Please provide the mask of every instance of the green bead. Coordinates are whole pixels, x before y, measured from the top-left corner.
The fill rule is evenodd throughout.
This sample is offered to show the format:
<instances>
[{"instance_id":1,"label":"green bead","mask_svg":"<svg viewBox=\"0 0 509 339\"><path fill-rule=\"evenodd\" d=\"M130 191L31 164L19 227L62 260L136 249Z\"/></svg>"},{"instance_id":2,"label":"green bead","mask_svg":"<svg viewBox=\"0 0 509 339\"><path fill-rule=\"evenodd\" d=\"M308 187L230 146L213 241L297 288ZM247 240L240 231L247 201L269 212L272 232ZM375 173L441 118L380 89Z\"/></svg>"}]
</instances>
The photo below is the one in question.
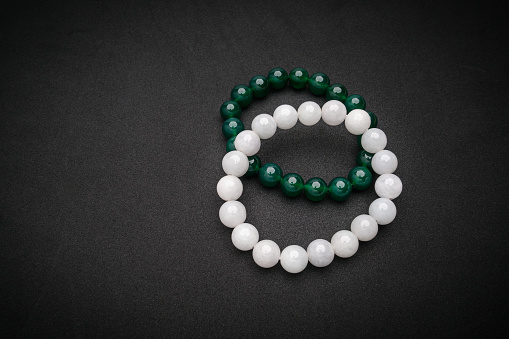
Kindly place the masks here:
<instances>
[{"instance_id":1,"label":"green bead","mask_svg":"<svg viewBox=\"0 0 509 339\"><path fill-rule=\"evenodd\" d=\"M309 78L309 74L308 73L305 69L297 67L292 70L289 75L289 81L291 86L296 89L301 89L305 87L307 83Z\"/></svg>"},{"instance_id":2,"label":"green bead","mask_svg":"<svg viewBox=\"0 0 509 339\"><path fill-rule=\"evenodd\" d=\"M273 187L277 186L280 182L282 177L282 171L280 167L276 164L274 163L268 163L264 165L263 165L259 171L259 177L260 181L264 186L269 187Z\"/></svg>"},{"instance_id":3,"label":"green bead","mask_svg":"<svg viewBox=\"0 0 509 339\"><path fill-rule=\"evenodd\" d=\"M288 80L288 73L282 68L275 68L270 71L269 72L268 77L267 77L272 88L278 90L278 89L282 89L285 87Z\"/></svg>"},{"instance_id":4,"label":"green bead","mask_svg":"<svg viewBox=\"0 0 509 339\"><path fill-rule=\"evenodd\" d=\"M281 189L284 194L289 197L296 197L300 195L304 188L304 182L302 178L299 174L293 173L289 173L284 176L281 180Z\"/></svg>"},{"instance_id":5,"label":"green bead","mask_svg":"<svg viewBox=\"0 0 509 339\"><path fill-rule=\"evenodd\" d=\"M257 174L258 174L259 171L261 166L261 162L260 158L256 155L252 155L254 156L248 156L249 165L248 170L245 175L247 177L251 177Z\"/></svg>"},{"instance_id":6,"label":"green bead","mask_svg":"<svg viewBox=\"0 0 509 339\"><path fill-rule=\"evenodd\" d=\"M222 129L223 134L226 138L230 139L231 137L235 136L239 133L244 130L244 125L241 120L240 120L236 118L229 118L223 122Z\"/></svg>"},{"instance_id":7,"label":"green bead","mask_svg":"<svg viewBox=\"0 0 509 339\"><path fill-rule=\"evenodd\" d=\"M362 96L355 94L354 94L347 97L344 103L346 107L348 112L349 112L355 109L362 109L364 110L366 106L366 102L364 98Z\"/></svg>"},{"instance_id":8,"label":"green bead","mask_svg":"<svg viewBox=\"0 0 509 339\"><path fill-rule=\"evenodd\" d=\"M363 149L361 141L362 137L362 133L361 135L358 135L357 138L357 143L359 147L359 148Z\"/></svg>"},{"instance_id":9,"label":"green bead","mask_svg":"<svg viewBox=\"0 0 509 339\"><path fill-rule=\"evenodd\" d=\"M236 102L242 107L246 107L251 103L253 95L252 91L248 86L244 85L237 85L232 89L231 94L231 99Z\"/></svg>"},{"instance_id":10,"label":"green bead","mask_svg":"<svg viewBox=\"0 0 509 339\"><path fill-rule=\"evenodd\" d=\"M307 198L312 201L320 201L324 199L328 191L328 188L326 183L323 179L316 177L309 179L305 184L305 193Z\"/></svg>"},{"instance_id":11,"label":"green bead","mask_svg":"<svg viewBox=\"0 0 509 339\"><path fill-rule=\"evenodd\" d=\"M365 111L370 115L371 121L370 128L376 128L378 123L378 122L377 118L375 114L369 111Z\"/></svg>"},{"instance_id":12,"label":"green bead","mask_svg":"<svg viewBox=\"0 0 509 339\"><path fill-rule=\"evenodd\" d=\"M348 95L348 92L345 86L341 84L334 84L330 86L329 86L326 91L326 100L336 100L340 101L344 103Z\"/></svg>"},{"instance_id":13,"label":"green bead","mask_svg":"<svg viewBox=\"0 0 509 339\"><path fill-rule=\"evenodd\" d=\"M222 104L220 109L220 113L223 119L225 120L229 118L239 118L241 114L241 108L239 104L237 102L233 101L227 101Z\"/></svg>"},{"instance_id":14,"label":"green bead","mask_svg":"<svg viewBox=\"0 0 509 339\"><path fill-rule=\"evenodd\" d=\"M251 88L253 95L254 96L259 98L264 97L268 94L270 88L268 79L265 77L261 75L257 75L252 78L249 83L249 87Z\"/></svg>"},{"instance_id":15,"label":"green bead","mask_svg":"<svg viewBox=\"0 0 509 339\"><path fill-rule=\"evenodd\" d=\"M236 136L233 136L227 140L226 145L226 151L227 153L231 151L236 150L234 143Z\"/></svg>"},{"instance_id":16,"label":"green bead","mask_svg":"<svg viewBox=\"0 0 509 339\"><path fill-rule=\"evenodd\" d=\"M356 164L359 166L363 166L367 168L371 171L372 171L371 161L374 154L364 151L366 150L361 150L358 154L356 160Z\"/></svg>"},{"instance_id":17,"label":"green bead","mask_svg":"<svg viewBox=\"0 0 509 339\"><path fill-rule=\"evenodd\" d=\"M327 90L330 84L330 80L328 76L326 74L322 73L315 73L310 77L308 81L309 89L313 94L318 95L323 95Z\"/></svg>"},{"instance_id":18,"label":"green bead","mask_svg":"<svg viewBox=\"0 0 509 339\"><path fill-rule=\"evenodd\" d=\"M329 193L332 199L339 201L343 201L349 198L352 192L352 184L345 178L341 177L337 177L332 179L328 186Z\"/></svg>"},{"instance_id":19,"label":"green bead","mask_svg":"<svg viewBox=\"0 0 509 339\"><path fill-rule=\"evenodd\" d=\"M370 171L365 167L361 166L357 166L350 171L348 175L348 179L351 183L354 189L358 190L362 190L367 189L370 185L372 181L372 175Z\"/></svg>"}]
</instances>

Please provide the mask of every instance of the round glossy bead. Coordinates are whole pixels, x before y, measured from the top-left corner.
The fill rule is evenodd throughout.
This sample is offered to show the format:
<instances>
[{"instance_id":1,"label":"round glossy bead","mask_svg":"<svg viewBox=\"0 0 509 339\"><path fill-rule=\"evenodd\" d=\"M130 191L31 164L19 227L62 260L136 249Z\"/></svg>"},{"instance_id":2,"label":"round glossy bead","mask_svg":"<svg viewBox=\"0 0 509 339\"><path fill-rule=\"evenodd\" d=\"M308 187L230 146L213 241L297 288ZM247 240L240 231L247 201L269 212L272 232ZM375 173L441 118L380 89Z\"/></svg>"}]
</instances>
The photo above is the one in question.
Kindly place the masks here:
<instances>
[{"instance_id":1,"label":"round glossy bead","mask_svg":"<svg viewBox=\"0 0 509 339\"><path fill-rule=\"evenodd\" d=\"M359 166L363 166L367 168L371 171L372 170L371 163L372 158L374 154L364 151L366 150L361 150L357 155L356 160L356 164Z\"/></svg>"},{"instance_id":2,"label":"round glossy bead","mask_svg":"<svg viewBox=\"0 0 509 339\"><path fill-rule=\"evenodd\" d=\"M234 143L236 136L233 136L227 140L226 145L226 152L228 152L236 150L234 144Z\"/></svg>"},{"instance_id":3,"label":"round glossy bead","mask_svg":"<svg viewBox=\"0 0 509 339\"><path fill-rule=\"evenodd\" d=\"M322 113L320 106L315 102L311 101L308 101L301 104L298 109L298 118L301 123L306 126L310 126L314 125L319 122L321 117Z\"/></svg>"},{"instance_id":4,"label":"round glossy bead","mask_svg":"<svg viewBox=\"0 0 509 339\"><path fill-rule=\"evenodd\" d=\"M259 151L261 144L260 138L257 133L251 130L244 130L237 135L234 144L237 151L243 152L246 156L251 156L255 154Z\"/></svg>"},{"instance_id":5,"label":"round glossy bead","mask_svg":"<svg viewBox=\"0 0 509 339\"><path fill-rule=\"evenodd\" d=\"M261 162L260 158L256 155L252 155L254 156L248 156L249 167L245 175L247 177L251 177L257 175L259 171L261 166Z\"/></svg>"},{"instance_id":6,"label":"round glossy bead","mask_svg":"<svg viewBox=\"0 0 509 339\"><path fill-rule=\"evenodd\" d=\"M289 81L291 86L296 89L301 89L305 87L307 83L309 78L309 74L308 73L305 69L297 67L290 71L289 76Z\"/></svg>"},{"instance_id":7,"label":"round glossy bead","mask_svg":"<svg viewBox=\"0 0 509 339\"><path fill-rule=\"evenodd\" d=\"M240 250L245 251L251 250L257 243L259 239L259 234L256 228L252 224L246 223L241 223L233 229L232 236L231 234L232 241L235 247Z\"/></svg>"},{"instance_id":8,"label":"round glossy bead","mask_svg":"<svg viewBox=\"0 0 509 339\"><path fill-rule=\"evenodd\" d=\"M225 173L229 175L233 175L239 177L244 175L247 171L249 166L249 162L247 156L243 153L239 151L231 151L226 154L223 158L222 162L222 166Z\"/></svg>"},{"instance_id":9,"label":"round glossy bead","mask_svg":"<svg viewBox=\"0 0 509 339\"><path fill-rule=\"evenodd\" d=\"M366 151L370 153L375 153L382 150L386 147L387 143L387 138L385 133L381 130L377 128L370 128L363 134L361 138L361 142L362 148Z\"/></svg>"},{"instance_id":10,"label":"round glossy bead","mask_svg":"<svg viewBox=\"0 0 509 339\"><path fill-rule=\"evenodd\" d=\"M237 102L233 101L226 101L221 105L220 109L220 113L223 119L225 120L229 118L239 118L241 114L241 108L239 104Z\"/></svg>"},{"instance_id":11,"label":"round glossy bead","mask_svg":"<svg viewBox=\"0 0 509 339\"><path fill-rule=\"evenodd\" d=\"M222 223L229 228L233 228L240 224L245 222L246 218L246 211L245 207L241 202L237 201L225 201L219 211L219 216Z\"/></svg>"},{"instance_id":12,"label":"round glossy bead","mask_svg":"<svg viewBox=\"0 0 509 339\"><path fill-rule=\"evenodd\" d=\"M237 85L232 89L231 94L231 99L236 102L242 107L246 107L251 103L253 95L252 91L249 86L243 85Z\"/></svg>"},{"instance_id":13,"label":"round glossy bead","mask_svg":"<svg viewBox=\"0 0 509 339\"><path fill-rule=\"evenodd\" d=\"M370 111L365 111L370 115L371 121L370 128L376 128L378 123L378 120L375 114Z\"/></svg>"},{"instance_id":14,"label":"round glossy bead","mask_svg":"<svg viewBox=\"0 0 509 339\"><path fill-rule=\"evenodd\" d=\"M269 268L274 266L278 263L281 253L279 246L274 242L270 240L262 240L255 245L253 249L253 258L256 264L263 268Z\"/></svg>"},{"instance_id":15,"label":"round glossy bead","mask_svg":"<svg viewBox=\"0 0 509 339\"><path fill-rule=\"evenodd\" d=\"M271 87L277 90L285 87L288 80L288 73L282 68L275 68L270 71L269 70L268 79L271 86Z\"/></svg>"},{"instance_id":16,"label":"round glossy bead","mask_svg":"<svg viewBox=\"0 0 509 339\"><path fill-rule=\"evenodd\" d=\"M220 198L226 201L233 200L237 200L242 194L243 190L243 186L241 181L238 177L231 175L227 175L220 179L217 185L217 192Z\"/></svg>"},{"instance_id":17,"label":"round glossy bead","mask_svg":"<svg viewBox=\"0 0 509 339\"><path fill-rule=\"evenodd\" d=\"M346 102L345 101L348 95L348 92L345 86L341 84L333 84L327 88L326 95L326 99L329 100L337 100L342 102Z\"/></svg>"},{"instance_id":18,"label":"round glossy bead","mask_svg":"<svg viewBox=\"0 0 509 339\"><path fill-rule=\"evenodd\" d=\"M331 243L326 240L322 239L316 239L309 244L307 248L308 259L310 263L316 267L324 267L328 265L333 261L334 257L334 251Z\"/></svg>"},{"instance_id":19,"label":"round glossy bead","mask_svg":"<svg viewBox=\"0 0 509 339\"><path fill-rule=\"evenodd\" d=\"M294 107L285 104L280 106L275 109L273 116L276 122L277 126L281 129L289 129L295 126L297 122L298 118L298 114Z\"/></svg>"},{"instance_id":20,"label":"round glossy bead","mask_svg":"<svg viewBox=\"0 0 509 339\"><path fill-rule=\"evenodd\" d=\"M352 256L357 252L359 245L358 239L356 235L350 231L346 230L341 230L334 234L331 240L331 244L333 248L336 255L342 258L348 258Z\"/></svg>"},{"instance_id":21,"label":"round glossy bead","mask_svg":"<svg viewBox=\"0 0 509 339\"><path fill-rule=\"evenodd\" d=\"M326 74L322 73L315 73L309 78L308 83L309 89L313 94L317 95L321 95L325 93L330 84L330 80L328 76Z\"/></svg>"},{"instance_id":22,"label":"round glossy bead","mask_svg":"<svg viewBox=\"0 0 509 339\"><path fill-rule=\"evenodd\" d=\"M380 175L385 174L390 174L394 172L397 168L398 164L398 160L395 154L388 150L383 150L376 153L373 157L371 164L374 171L375 172Z\"/></svg>"},{"instance_id":23,"label":"round glossy bead","mask_svg":"<svg viewBox=\"0 0 509 339\"><path fill-rule=\"evenodd\" d=\"M375 190L378 196L382 198L393 199L397 198L401 194L402 190L402 183L399 177L393 174L383 174L375 181Z\"/></svg>"},{"instance_id":24,"label":"round glossy bead","mask_svg":"<svg viewBox=\"0 0 509 339\"><path fill-rule=\"evenodd\" d=\"M366 167L360 166L356 166L358 167L355 167L350 171L348 175L348 179L351 183L354 189L358 190L362 190L366 189L371 185L372 179L372 174Z\"/></svg>"},{"instance_id":25,"label":"round glossy bead","mask_svg":"<svg viewBox=\"0 0 509 339\"><path fill-rule=\"evenodd\" d=\"M254 97L260 97L258 98L265 97L268 93L270 88L268 79L265 76L259 75L253 77L250 81L249 86L251 89Z\"/></svg>"},{"instance_id":26,"label":"round glossy bead","mask_svg":"<svg viewBox=\"0 0 509 339\"><path fill-rule=\"evenodd\" d=\"M344 103L346 107L348 112L353 111L351 110L359 109L364 110L366 106L366 102L364 98L362 96L355 94L354 94L347 97Z\"/></svg>"},{"instance_id":27,"label":"round glossy bead","mask_svg":"<svg viewBox=\"0 0 509 339\"><path fill-rule=\"evenodd\" d=\"M229 118L223 122L222 128L222 132L224 136L228 139L229 139L244 130L244 125L241 120L240 120L236 118Z\"/></svg>"},{"instance_id":28,"label":"round glossy bead","mask_svg":"<svg viewBox=\"0 0 509 339\"><path fill-rule=\"evenodd\" d=\"M331 126L336 126L341 124L345 120L347 111L343 103L337 100L330 100L325 103L322 107L322 120L327 124Z\"/></svg>"},{"instance_id":29,"label":"round glossy bead","mask_svg":"<svg viewBox=\"0 0 509 339\"><path fill-rule=\"evenodd\" d=\"M304 188L304 182L302 178L299 174L293 173L287 173L281 180L281 189L284 194L289 197L295 197L299 196L302 192Z\"/></svg>"},{"instance_id":30,"label":"round glossy bead","mask_svg":"<svg viewBox=\"0 0 509 339\"><path fill-rule=\"evenodd\" d=\"M308 255L306 251L301 246L295 245L290 245L283 250L280 257L281 265L287 272L292 273L299 273L303 271L306 267L308 263Z\"/></svg>"},{"instance_id":31,"label":"round glossy bead","mask_svg":"<svg viewBox=\"0 0 509 339\"><path fill-rule=\"evenodd\" d=\"M282 171L280 167L276 164L274 163L268 163L264 165L260 169L259 173L259 177L260 181L264 186L269 187L273 187L277 186L280 182L282 177Z\"/></svg>"},{"instance_id":32,"label":"round glossy bead","mask_svg":"<svg viewBox=\"0 0 509 339\"><path fill-rule=\"evenodd\" d=\"M305 193L307 198L312 201L320 201L324 199L328 191L328 188L326 183L323 179L316 177L309 179L305 184Z\"/></svg>"},{"instance_id":33,"label":"round glossy bead","mask_svg":"<svg viewBox=\"0 0 509 339\"><path fill-rule=\"evenodd\" d=\"M343 201L349 198L352 192L352 184L346 178L338 177L331 180L328 186L329 195L333 199L337 201Z\"/></svg>"},{"instance_id":34,"label":"round glossy bead","mask_svg":"<svg viewBox=\"0 0 509 339\"><path fill-rule=\"evenodd\" d=\"M356 135L360 135L367 131L370 125L371 121L369 115L366 111L359 109L355 109L349 113L346 117L345 122L345 126L350 133Z\"/></svg>"},{"instance_id":35,"label":"round glossy bead","mask_svg":"<svg viewBox=\"0 0 509 339\"><path fill-rule=\"evenodd\" d=\"M390 200L386 198L379 198L372 202L369 208L369 215L373 217L377 221L379 225L386 225L390 223L395 219L396 215L396 207L394 203Z\"/></svg>"},{"instance_id":36,"label":"round glossy bead","mask_svg":"<svg viewBox=\"0 0 509 339\"><path fill-rule=\"evenodd\" d=\"M251 125L251 129L259 135L260 139L268 139L275 134L277 128L277 124L275 119L271 115L267 114L260 114L254 118Z\"/></svg>"},{"instance_id":37,"label":"round glossy bead","mask_svg":"<svg viewBox=\"0 0 509 339\"><path fill-rule=\"evenodd\" d=\"M351 226L351 231L357 236L358 240L363 241L369 241L373 239L377 235L378 231L378 224L376 220L371 216L366 214L363 214L358 216L352 221Z\"/></svg>"}]
</instances>

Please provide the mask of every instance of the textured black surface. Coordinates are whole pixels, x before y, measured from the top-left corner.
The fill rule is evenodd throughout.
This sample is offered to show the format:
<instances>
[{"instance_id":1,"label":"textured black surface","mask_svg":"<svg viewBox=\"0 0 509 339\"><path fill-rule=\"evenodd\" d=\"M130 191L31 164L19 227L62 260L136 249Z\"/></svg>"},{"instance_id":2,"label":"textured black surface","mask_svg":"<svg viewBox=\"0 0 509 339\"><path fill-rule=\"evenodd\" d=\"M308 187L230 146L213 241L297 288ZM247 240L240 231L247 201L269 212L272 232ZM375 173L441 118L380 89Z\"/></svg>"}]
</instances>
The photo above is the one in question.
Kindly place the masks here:
<instances>
[{"instance_id":1,"label":"textured black surface","mask_svg":"<svg viewBox=\"0 0 509 339\"><path fill-rule=\"evenodd\" d=\"M508 214L507 203L508 87L507 21L502 11L480 1L476 6L439 1L414 2L396 1L264 2L74 2L20 4L2 12L0 87L0 289L1 331L24 336L200 336L439 336L503 334L508 329ZM399 215L391 225L383 226L374 241L362 243L357 254L348 260L337 259L326 269L309 268L299 275L289 275L279 265L268 271L255 266L250 254L236 250L231 243L230 232L217 218L221 202L216 193L224 148L219 107L233 87L275 67L305 67L310 73L323 72L364 98L390 140L387 148L397 153L405 192L396 200ZM285 198L278 189L265 189L255 180L245 180L242 201L247 207L248 221L256 225L262 238L274 239L282 248L293 243L305 246L315 238L329 238L367 208L375 196L373 187L340 205L328 199L320 203ZM321 122L313 127L298 126L262 143L261 160L276 162L286 171L329 179L346 173L355 163L356 141L343 127L331 128ZM257 114L270 113L283 102L296 106L306 100L325 101L308 92L287 89L255 102L242 113L247 127Z\"/></svg>"}]
</instances>

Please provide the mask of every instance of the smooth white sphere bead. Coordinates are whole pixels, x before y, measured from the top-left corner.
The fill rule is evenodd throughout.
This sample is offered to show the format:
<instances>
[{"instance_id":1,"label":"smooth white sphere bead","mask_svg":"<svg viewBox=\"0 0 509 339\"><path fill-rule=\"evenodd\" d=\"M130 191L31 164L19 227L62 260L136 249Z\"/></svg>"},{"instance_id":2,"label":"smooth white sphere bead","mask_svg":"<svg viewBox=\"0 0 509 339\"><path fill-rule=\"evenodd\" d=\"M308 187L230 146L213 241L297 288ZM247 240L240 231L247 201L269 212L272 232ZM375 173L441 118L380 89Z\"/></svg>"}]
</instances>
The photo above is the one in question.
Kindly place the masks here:
<instances>
[{"instance_id":1,"label":"smooth white sphere bead","mask_svg":"<svg viewBox=\"0 0 509 339\"><path fill-rule=\"evenodd\" d=\"M234 145L237 151L243 152L245 155L250 156L255 155L259 151L261 144L260 138L257 133L251 130L244 130L237 135L234 142Z\"/></svg>"},{"instance_id":2,"label":"smooth white sphere bead","mask_svg":"<svg viewBox=\"0 0 509 339\"><path fill-rule=\"evenodd\" d=\"M275 109L273 116L276 122L277 126L281 129L289 129L295 126L297 122L298 118L298 114L294 107L285 104L280 106Z\"/></svg>"},{"instance_id":3,"label":"smooth white sphere bead","mask_svg":"<svg viewBox=\"0 0 509 339\"><path fill-rule=\"evenodd\" d=\"M386 147L387 143L387 138L385 133L381 130L377 128L371 128L364 133L361 138L361 144L363 149L367 152L371 153L375 153L382 150Z\"/></svg>"},{"instance_id":4,"label":"smooth white sphere bead","mask_svg":"<svg viewBox=\"0 0 509 339\"><path fill-rule=\"evenodd\" d=\"M371 164L374 171L375 172L380 175L385 174L390 174L394 172L397 168L398 164L398 160L395 154L388 150L382 150L376 153L375 153L372 159Z\"/></svg>"},{"instance_id":5,"label":"smooth white sphere bead","mask_svg":"<svg viewBox=\"0 0 509 339\"><path fill-rule=\"evenodd\" d=\"M321 117L322 113L320 106L315 102L311 101L308 101L301 104L298 109L298 119L303 125L310 126L314 125L319 122Z\"/></svg>"},{"instance_id":6,"label":"smooth white sphere bead","mask_svg":"<svg viewBox=\"0 0 509 339\"><path fill-rule=\"evenodd\" d=\"M225 173L229 175L233 175L239 177L244 175L248 171L249 167L249 160L246 155L242 152L238 151L230 151L223 157L222 164L223 169Z\"/></svg>"},{"instance_id":7,"label":"smooth white sphere bead","mask_svg":"<svg viewBox=\"0 0 509 339\"><path fill-rule=\"evenodd\" d=\"M259 239L259 234L256 228L252 224L246 223L242 223L234 228L231 237L234 245L238 250L246 251L251 250L255 246Z\"/></svg>"},{"instance_id":8,"label":"smooth white sphere bead","mask_svg":"<svg viewBox=\"0 0 509 339\"><path fill-rule=\"evenodd\" d=\"M301 246L295 245L290 245L282 251L280 259L282 267L289 273L298 273L304 270L308 263L308 255L306 251Z\"/></svg>"},{"instance_id":9,"label":"smooth white sphere bead","mask_svg":"<svg viewBox=\"0 0 509 339\"><path fill-rule=\"evenodd\" d=\"M375 190L378 196L382 198L395 199L401 194L402 190L402 183L399 177L393 174L383 174L376 180L375 185Z\"/></svg>"},{"instance_id":10,"label":"smooth white sphere bead","mask_svg":"<svg viewBox=\"0 0 509 339\"><path fill-rule=\"evenodd\" d=\"M274 135L277 129L277 125L275 119L271 115L267 114L260 114L254 118L251 125L251 129L256 133L257 133L260 139L268 139Z\"/></svg>"},{"instance_id":11,"label":"smooth white sphere bead","mask_svg":"<svg viewBox=\"0 0 509 339\"><path fill-rule=\"evenodd\" d=\"M361 241L369 241L373 239L377 235L378 231L378 224L376 220L371 215L363 214L358 216L352 221L351 226L351 230L357 237Z\"/></svg>"},{"instance_id":12,"label":"smooth white sphere bead","mask_svg":"<svg viewBox=\"0 0 509 339\"><path fill-rule=\"evenodd\" d=\"M309 244L307 248L308 259L311 264L317 267L324 267L328 265L333 261L334 257L334 251L331 243L326 240L322 239L316 239Z\"/></svg>"},{"instance_id":13,"label":"smooth white sphere bead","mask_svg":"<svg viewBox=\"0 0 509 339\"><path fill-rule=\"evenodd\" d=\"M336 255L342 258L348 258L352 256L357 252L359 245L358 239L356 235L350 231L346 230L341 230L334 234L331 240L331 244L333 248Z\"/></svg>"},{"instance_id":14,"label":"smooth white sphere bead","mask_svg":"<svg viewBox=\"0 0 509 339\"><path fill-rule=\"evenodd\" d=\"M217 192L221 199L226 201L233 200L237 200L242 194L243 190L243 186L241 181L238 177L231 175L227 175L220 179L217 185Z\"/></svg>"},{"instance_id":15,"label":"smooth white sphere bead","mask_svg":"<svg viewBox=\"0 0 509 339\"><path fill-rule=\"evenodd\" d=\"M345 122L345 126L350 133L356 135L360 135L367 131L371 123L371 119L369 115L366 111L359 109L355 109L350 111L346 117Z\"/></svg>"},{"instance_id":16,"label":"smooth white sphere bead","mask_svg":"<svg viewBox=\"0 0 509 339\"><path fill-rule=\"evenodd\" d=\"M245 222L246 218L246 211L245 207L241 202L237 201L225 201L219 211L219 216L222 223L229 228L233 228L240 224Z\"/></svg>"},{"instance_id":17,"label":"smooth white sphere bead","mask_svg":"<svg viewBox=\"0 0 509 339\"><path fill-rule=\"evenodd\" d=\"M341 124L345 119L347 114L347 110L344 104L337 100L330 100L325 103L322 107L322 120L327 124L331 126L336 126Z\"/></svg>"},{"instance_id":18,"label":"smooth white sphere bead","mask_svg":"<svg viewBox=\"0 0 509 339\"><path fill-rule=\"evenodd\" d=\"M253 258L256 264L264 268L269 268L275 266L278 262L280 258L281 252L279 246L274 242L270 240L262 240L255 245L253 249Z\"/></svg>"},{"instance_id":19,"label":"smooth white sphere bead","mask_svg":"<svg viewBox=\"0 0 509 339\"><path fill-rule=\"evenodd\" d=\"M372 202L369 208L369 215L376 219L377 223L380 225L385 225L391 223L395 219L397 211L394 203L390 200L386 198L379 198Z\"/></svg>"}]
</instances>

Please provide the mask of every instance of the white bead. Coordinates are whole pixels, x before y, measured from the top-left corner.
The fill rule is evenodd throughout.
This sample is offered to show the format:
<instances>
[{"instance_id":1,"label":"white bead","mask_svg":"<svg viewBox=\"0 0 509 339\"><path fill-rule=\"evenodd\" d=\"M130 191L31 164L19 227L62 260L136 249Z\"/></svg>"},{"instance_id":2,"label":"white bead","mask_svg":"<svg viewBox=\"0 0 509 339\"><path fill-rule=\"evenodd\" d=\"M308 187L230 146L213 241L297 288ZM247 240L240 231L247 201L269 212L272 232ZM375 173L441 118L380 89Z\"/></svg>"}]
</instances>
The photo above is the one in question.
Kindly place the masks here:
<instances>
[{"instance_id":1,"label":"white bead","mask_svg":"<svg viewBox=\"0 0 509 339\"><path fill-rule=\"evenodd\" d=\"M371 163L372 167L375 172L380 175L385 174L389 174L393 173L396 169L398 165L398 161L396 155L392 152L388 150L382 150L373 155Z\"/></svg>"},{"instance_id":2,"label":"white bead","mask_svg":"<svg viewBox=\"0 0 509 339\"><path fill-rule=\"evenodd\" d=\"M375 181L375 190L378 196L382 198L395 199L401 194L402 190L402 183L399 177L393 174L383 174Z\"/></svg>"},{"instance_id":3,"label":"white bead","mask_svg":"<svg viewBox=\"0 0 509 339\"><path fill-rule=\"evenodd\" d=\"M328 265L333 261L334 257L334 251L331 243L326 240L322 239L316 239L309 244L307 248L308 259L311 264L317 267L324 267Z\"/></svg>"},{"instance_id":4,"label":"white bead","mask_svg":"<svg viewBox=\"0 0 509 339\"><path fill-rule=\"evenodd\" d=\"M227 175L220 179L217 185L217 190L218 194L222 199L226 201L233 200L237 200L241 196L243 191L243 187L242 183L238 177L231 175Z\"/></svg>"},{"instance_id":5,"label":"white bead","mask_svg":"<svg viewBox=\"0 0 509 339\"><path fill-rule=\"evenodd\" d=\"M333 248L336 255L342 258L348 258L354 255L357 251L359 246L359 242L357 236L353 233L347 230L341 230L334 234L331 240L331 244Z\"/></svg>"},{"instance_id":6,"label":"white bead","mask_svg":"<svg viewBox=\"0 0 509 339\"><path fill-rule=\"evenodd\" d=\"M270 240L262 240L255 245L253 249L253 258L256 264L264 268L269 268L274 266L279 262L281 252L279 246L274 242Z\"/></svg>"},{"instance_id":7,"label":"white bead","mask_svg":"<svg viewBox=\"0 0 509 339\"><path fill-rule=\"evenodd\" d=\"M276 121L273 117L268 114L260 114L254 118L251 125L251 129L256 133L257 133L260 139L268 139L274 135L276 131L277 127Z\"/></svg>"},{"instance_id":8,"label":"white bead","mask_svg":"<svg viewBox=\"0 0 509 339\"><path fill-rule=\"evenodd\" d=\"M359 109L355 109L350 111L346 117L345 122L345 126L350 133L356 135L360 135L367 131L371 123L371 119L369 115L366 111Z\"/></svg>"},{"instance_id":9,"label":"white bead","mask_svg":"<svg viewBox=\"0 0 509 339\"><path fill-rule=\"evenodd\" d=\"M377 128L371 128L364 133L361 138L361 144L363 149L367 152L371 153L375 153L382 150L386 147L387 143L387 138L385 133L381 130Z\"/></svg>"},{"instance_id":10,"label":"white bead","mask_svg":"<svg viewBox=\"0 0 509 339\"><path fill-rule=\"evenodd\" d=\"M255 246L259 239L259 234L256 228L252 224L246 223L242 223L234 228L231 237L234 245L238 250L246 251L251 250Z\"/></svg>"},{"instance_id":11,"label":"white bead","mask_svg":"<svg viewBox=\"0 0 509 339\"><path fill-rule=\"evenodd\" d=\"M308 101L301 104L298 109L298 119L303 125L310 126L314 125L319 122L322 112L320 106L316 102Z\"/></svg>"},{"instance_id":12,"label":"white bead","mask_svg":"<svg viewBox=\"0 0 509 339\"><path fill-rule=\"evenodd\" d=\"M341 124L345 120L347 112L345 105L341 102L337 100L330 100L325 103L322 108L322 120L327 124L331 126L336 126Z\"/></svg>"},{"instance_id":13,"label":"white bead","mask_svg":"<svg viewBox=\"0 0 509 339\"><path fill-rule=\"evenodd\" d=\"M377 235L378 231L378 224L376 220L371 215L363 214L358 216L352 221L351 226L351 230L357 237L361 241L369 241L373 239Z\"/></svg>"},{"instance_id":14,"label":"white bead","mask_svg":"<svg viewBox=\"0 0 509 339\"><path fill-rule=\"evenodd\" d=\"M287 272L292 273L298 273L304 270L308 263L308 255L306 251L301 246L295 245L290 245L282 251L280 260L282 266Z\"/></svg>"},{"instance_id":15,"label":"white bead","mask_svg":"<svg viewBox=\"0 0 509 339\"><path fill-rule=\"evenodd\" d=\"M369 208L369 215L376 219L379 225L385 225L391 223L395 219L397 210L395 204L390 200L386 198L379 198L372 202Z\"/></svg>"},{"instance_id":16,"label":"white bead","mask_svg":"<svg viewBox=\"0 0 509 339\"><path fill-rule=\"evenodd\" d=\"M239 151L230 151L223 157L222 164L223 169L225 173L229 175L233 175L239 177L244 175L248 171L249 167L249 161L246 155Z\"/></svg>"},{"instance_id":17,"label":"white bead","mask_svg":"<svg viewBox=\"0 0 509 339\"><path fill-rule=\"evenodd\" d=\"M244 153L245 155L250 156L255 155L259 151L261 144L260 136L256 133L251 130L244 130L237 135L235 139L234 144L236 150Z\"/></svg>"},{"instance_id":18,"label":"white bead","mask_svg":"<svg viewBox=\"0 0 509 339\"><path fill-rule=\"evenodd\" d=\"M276 122L277 126L281 129L289 129L295 126L297 122L298 118L298 114L294 107L285 104L280 106L275 109L273 116Z\"/></svg>"},{"instance_id":19,"label":"white bead","mask_svg":"<svg viewBox=\"0 0 509 339\"><path fill-rule=\"evenodd\" d=\"M233 228L238 225L242 223L246 220L246 211L245 207L241 202L237 201L225 201L219 211L219 216L222 223L229 228Z\"/></svg>"}]
</instances>

